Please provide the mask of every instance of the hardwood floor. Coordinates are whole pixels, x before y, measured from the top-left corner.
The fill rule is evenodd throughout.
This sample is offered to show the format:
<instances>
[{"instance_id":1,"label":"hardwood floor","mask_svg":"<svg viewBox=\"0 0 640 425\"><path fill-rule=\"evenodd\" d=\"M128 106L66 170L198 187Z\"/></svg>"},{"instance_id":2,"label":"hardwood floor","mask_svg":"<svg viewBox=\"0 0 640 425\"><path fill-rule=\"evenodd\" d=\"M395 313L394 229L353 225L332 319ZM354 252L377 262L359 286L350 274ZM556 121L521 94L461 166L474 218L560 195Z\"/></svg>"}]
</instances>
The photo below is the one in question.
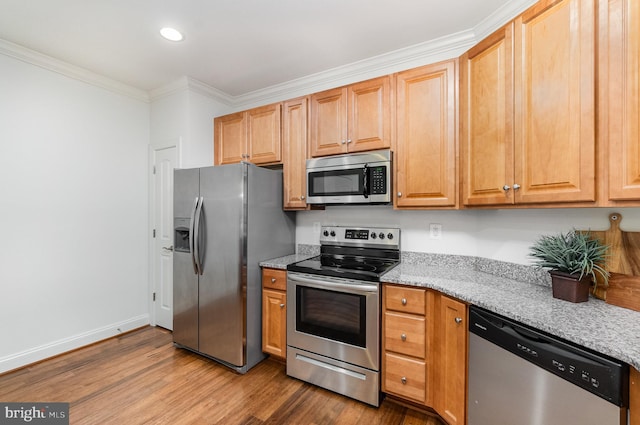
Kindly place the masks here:
<instances>
[{"instance_id":1,"label":"hardwood floor","mask_svg":"<svg viewBox=\"0 0 640 425\"><path fill-rule=\"evenodd\" d=\"M442 425L437 419L386 400L378 409L286 376L285 365L267 358L244 375L239 375L210 360L173 346L171 333L161 328L147 327L136 331L0 376L0 402L70 402L70 424L249 424L367 424Z\"/></svg>"}]
</instances>

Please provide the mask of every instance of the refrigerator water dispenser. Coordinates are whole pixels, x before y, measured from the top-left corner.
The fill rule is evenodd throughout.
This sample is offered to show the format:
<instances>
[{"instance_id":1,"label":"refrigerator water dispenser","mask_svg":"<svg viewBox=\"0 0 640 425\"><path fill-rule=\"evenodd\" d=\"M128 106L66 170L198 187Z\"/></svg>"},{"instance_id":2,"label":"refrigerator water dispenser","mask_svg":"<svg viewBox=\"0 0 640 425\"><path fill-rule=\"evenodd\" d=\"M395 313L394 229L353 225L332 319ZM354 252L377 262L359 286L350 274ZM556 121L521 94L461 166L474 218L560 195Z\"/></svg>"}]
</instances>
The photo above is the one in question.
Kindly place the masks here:
<instances>
[{"instance_id":1,"label":"refrigerator water dispenser","mask_svg":"<svg viewBox=\"0 0 640 425\"><path fill-rule=\"evenodd\" d=\"M189 232L190 218L185 218L179 217L174 219L174 241L175 251L190 253L189 244Z\"/></svg>"}]
</instances>

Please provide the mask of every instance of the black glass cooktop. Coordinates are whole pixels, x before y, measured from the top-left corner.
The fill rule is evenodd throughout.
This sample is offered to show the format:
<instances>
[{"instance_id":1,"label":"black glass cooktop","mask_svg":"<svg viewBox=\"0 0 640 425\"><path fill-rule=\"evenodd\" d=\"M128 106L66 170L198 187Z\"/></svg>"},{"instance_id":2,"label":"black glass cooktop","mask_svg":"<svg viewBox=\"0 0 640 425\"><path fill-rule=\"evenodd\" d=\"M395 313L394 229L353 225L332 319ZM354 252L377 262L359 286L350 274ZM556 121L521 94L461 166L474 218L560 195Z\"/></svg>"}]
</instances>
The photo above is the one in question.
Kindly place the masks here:
<instances>
[{"instance_id":1,"label":"black glass cooktop","mask_svg":"<svg viewBox=\"0 0 640 425\"><path fill-rule=\"evenodd\" d=\"M379 281L382 274L390 270L399 263L399 259L389 258L377 258L348 255L322 254L315 257L288 265L286 270L297 272L362 280L369 281Z\"/></svg>"}]
</instances>

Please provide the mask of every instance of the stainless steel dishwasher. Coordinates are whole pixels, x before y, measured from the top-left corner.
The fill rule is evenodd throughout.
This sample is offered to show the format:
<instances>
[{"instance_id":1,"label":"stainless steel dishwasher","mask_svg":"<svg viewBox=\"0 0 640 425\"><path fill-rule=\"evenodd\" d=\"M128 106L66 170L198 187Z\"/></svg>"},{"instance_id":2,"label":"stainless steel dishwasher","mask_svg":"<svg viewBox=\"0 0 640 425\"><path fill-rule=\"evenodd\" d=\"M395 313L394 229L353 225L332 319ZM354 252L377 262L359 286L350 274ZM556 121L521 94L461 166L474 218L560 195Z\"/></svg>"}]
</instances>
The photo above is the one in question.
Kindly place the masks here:
<instances>
[{"instance_id":1,"label":"stainless steel dishwasher","mask_svg":"<svg viewBox=\"0 0 640 425\"><path fill-rule=\"evenodd\" d=\"M619 425L627 423L628 386L628 365L611 358L583 348L480 308L471 305L469 320L468 425Z\"/></svg>"}]
</instances>

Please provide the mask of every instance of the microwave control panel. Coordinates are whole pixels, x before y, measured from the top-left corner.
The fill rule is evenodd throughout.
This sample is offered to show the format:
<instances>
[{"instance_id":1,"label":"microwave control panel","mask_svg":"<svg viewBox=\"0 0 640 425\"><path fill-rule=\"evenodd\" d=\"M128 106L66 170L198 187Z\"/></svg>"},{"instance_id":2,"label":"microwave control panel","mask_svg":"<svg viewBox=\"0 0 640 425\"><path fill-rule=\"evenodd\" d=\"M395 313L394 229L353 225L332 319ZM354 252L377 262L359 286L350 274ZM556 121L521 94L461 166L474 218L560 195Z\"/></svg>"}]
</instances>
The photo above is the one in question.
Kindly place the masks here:
<instances>
[{"instance_id":1,"label":"microwave control panel","mask_svg":"<svg viewBox=\"0 0 640 425\"><path fill-rule=\"evenodd\" d=\"M369 168L371 181L370 186L370 194L386 194L386 189L387 185L386 178L386 174L387 174L385 166L377 166Z\"/></svg>"}]
</instances>

